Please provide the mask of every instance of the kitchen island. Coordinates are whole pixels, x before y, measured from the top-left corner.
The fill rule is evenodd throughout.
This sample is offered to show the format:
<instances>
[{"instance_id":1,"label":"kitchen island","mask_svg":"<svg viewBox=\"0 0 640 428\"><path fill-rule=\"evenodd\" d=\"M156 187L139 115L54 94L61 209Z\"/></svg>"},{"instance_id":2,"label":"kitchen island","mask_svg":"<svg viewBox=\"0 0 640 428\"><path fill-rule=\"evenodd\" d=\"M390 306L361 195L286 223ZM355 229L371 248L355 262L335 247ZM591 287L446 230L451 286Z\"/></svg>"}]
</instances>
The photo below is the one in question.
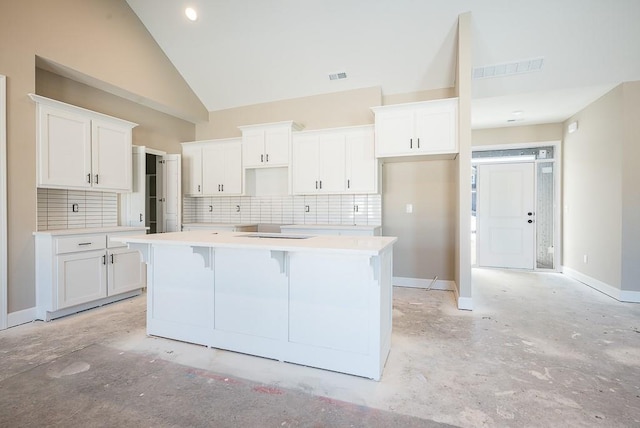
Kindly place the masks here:
<instances>
[{"instance_id":1,"label":"kitchen island","mask_svg":"<svg viewBox=\"0 0 640 428\"><path fill-rule=\"evenodd\" d=\"M313 236L258 233L192 231L118 238L132 249L138 249L147 263L147 334L153 335L325 369L379 380L390 348L392 321L392 262L394 237Z\"/></svg>"}]
</instances>

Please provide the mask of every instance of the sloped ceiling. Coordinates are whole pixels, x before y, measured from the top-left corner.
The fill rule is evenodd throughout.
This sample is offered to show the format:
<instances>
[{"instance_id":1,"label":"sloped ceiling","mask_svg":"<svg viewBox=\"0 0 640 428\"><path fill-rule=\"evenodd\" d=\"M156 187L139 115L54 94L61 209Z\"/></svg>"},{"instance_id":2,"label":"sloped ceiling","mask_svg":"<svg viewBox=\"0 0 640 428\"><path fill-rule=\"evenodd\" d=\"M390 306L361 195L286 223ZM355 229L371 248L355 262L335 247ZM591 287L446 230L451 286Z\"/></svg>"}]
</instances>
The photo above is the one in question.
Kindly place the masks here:
<instances>
[{"instance_id":1,"label":"sloped ceiling","mask_svg":"<svg viewBox=\"0 0 640 428\"><path fill-rule=\"evenodd\" d=\"M472 122L474 128L561 122L621 82L640 80L640 1L631 0L235 0L126 0L207 108L212 111L272 101L380 85L384 96L451 87L455 85L457 15L471 10L473 26L473 67L519 62L531 58L544 58L540 71L473 80ZM200 14L194 23L186 19L184 9L190 5ZM346 71L347 79L330 81L327 74Z\"/></svg>"}]
</instances>

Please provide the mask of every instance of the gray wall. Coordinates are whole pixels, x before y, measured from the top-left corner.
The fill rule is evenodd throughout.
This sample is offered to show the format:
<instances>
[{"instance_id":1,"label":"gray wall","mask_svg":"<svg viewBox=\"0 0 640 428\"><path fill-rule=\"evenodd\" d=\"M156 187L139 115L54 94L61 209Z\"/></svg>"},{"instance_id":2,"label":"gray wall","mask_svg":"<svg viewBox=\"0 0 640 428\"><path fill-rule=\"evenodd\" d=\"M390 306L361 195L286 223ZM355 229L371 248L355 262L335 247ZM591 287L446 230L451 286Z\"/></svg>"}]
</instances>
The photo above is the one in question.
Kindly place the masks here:
<instances>
[{"instance_id":1,"label":"gray wall","mask_svg":"<svg viewBox=\"0 0 640 428\"><path fill-rule=\"evenodd\" d=\"M435 160L431 161L384 163L382 170L382 205L383 231L385 235L396 236L398 240L394 248L394 276L401 277L427 279L437 277L442 280L454 280L455 260L455 224L457 217L457 205L455 187L457 183L457 172L455 161ZM413 204L413 210L411 214L406 213L406 204Z\"/></svg>"},{"instance_id":2,"label":"gray wall","mask_svg":"<svg viewBox=\"0 0 640 428\"><path fill-rule=\"evenodd\" d=\"M623 130L624 148L622 160L622 243L622 290L640 291L640 168L638 164L640 159L640 82L630 82L623 85L624 131Z\"/></svg>"},{"instance_id":3,"label":"gray wall","mask_svg":"<svg viewBox=\"0 0 640 428\"><path fill-rule=\"evenodd\" d=\"M628 283L622 283L622 249L623 237L627 232L623 227L623 213L638 203L632 201L637 194L637 174L625 169L628 163L624 158L637 152L625 139L626 130L624 105L625 87L621 85L612 90L565 122L565 126L574 121L578 121L578 131L564 136L563 167L563 265L619 289L629 287L637 289L637 276ZM627 242L625 257L631 257L637 264L640 257L637 238L634 244ZM624 175L629 180L635 175L635 182L625 182ZM584 255L588 256L588 262L584 262ZM636 105L640 98L635 98Z\"/></svg>"},{"instance_id":4,"label":"gray wall","mask_svg":"<svg viewBox=\"0 0 640 428\"><path fill-rule=\"evenodd\" d=\"M47 64L55 64L66 72L73 72L76 78L94 82L140 104L157 106L157 110L176 112L175 116L208 119L207 111L124 0L23 0L0 2L0 74L7 75L7 99L8 267L8 312L14 312L35 307L35 273L33 233L37 225L36 194L36 136L35 105L26 94L36 92L36 56L47 59Z\"/></svg>"}]
</instances>

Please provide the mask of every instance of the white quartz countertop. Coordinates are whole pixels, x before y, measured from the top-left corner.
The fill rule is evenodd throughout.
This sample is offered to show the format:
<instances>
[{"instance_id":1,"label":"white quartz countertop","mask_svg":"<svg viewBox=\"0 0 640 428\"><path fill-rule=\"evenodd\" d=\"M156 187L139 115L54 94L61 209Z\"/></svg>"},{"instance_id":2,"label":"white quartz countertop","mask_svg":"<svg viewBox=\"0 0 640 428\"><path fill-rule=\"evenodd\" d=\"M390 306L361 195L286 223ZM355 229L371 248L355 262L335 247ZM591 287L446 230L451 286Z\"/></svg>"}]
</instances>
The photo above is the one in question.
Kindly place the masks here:
<instances>
[{"instance_id":1,"label":"white quartz countertop","mask_svg":"<svg viewBox=\"0 0 640 428\"><path fill-rule=\"evenodd\" d=\"M323 224L290 224L288 225L282 225L281 228L284 229L306 229L347 230L373 230L382 226L378 225L351 225Z\"/></svg>"},{"instance_id":2,"label":"white quartz countertop","mask_svg":"<svg viewBox=\"0 0 640 428\"><path fill-rule=\"evenodd\" d=\"M33 235L47 235L58 236L69 235L92 234L108 233L123 232L133 232L138 231L145 233L148 227L139 227L117 226L111 227L91 228L69 229L60 229L40 231L33 232Z\"/></svg>"},{"instance_id":3,"label":"white quartz countertop","mask_svg":"<svg viewBox=\"0 0 640 428\"><path fill-rule=\"evenodd\" d=\"M323 252L377 255L397 241L397 237L365 236L309 236L304 239L286 239L287 236L298 238L306 235L251 232L216 232L200 230L196 231L178 232L133 236L114 237L113 240L118 242L159 245L184 245L197 247L253 249L266 249L280 251L301 252L318 251Z\"/></svg>"},{"instance_id":4,"label":"white quartz countertop","mask_svg":"<svg viewBox=\"0 0 640 428\"><path fill-rule=\"evenodd\" d=\"M259 224L255 223L230 223L208 222L195 222L193 223L183 223L182 226L191 227L205 227L209 226L214 227L237 227L256 226Z\"/></svg>"}]
</instances>

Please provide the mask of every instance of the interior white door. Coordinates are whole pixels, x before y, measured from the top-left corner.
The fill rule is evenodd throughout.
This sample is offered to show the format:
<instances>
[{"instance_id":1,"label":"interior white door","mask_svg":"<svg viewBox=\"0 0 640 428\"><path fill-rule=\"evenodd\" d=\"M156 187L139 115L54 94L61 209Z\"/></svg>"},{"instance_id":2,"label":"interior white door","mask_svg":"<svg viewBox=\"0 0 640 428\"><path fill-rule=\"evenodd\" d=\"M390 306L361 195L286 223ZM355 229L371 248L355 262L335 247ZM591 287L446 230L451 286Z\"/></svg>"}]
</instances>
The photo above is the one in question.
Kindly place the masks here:
<instances>
[{"instance_id":1,"label":"interior white door","mask_svg":"<svg viewBox=\"0 0 640 428\"><path fill-rule=\"evenodd\" d=\"M163 156L161 165L162 199L161 205L162 209L163 232L176 232L181 230L181 196L180 192L181 186L181 157L177 154L169 154Z\"/></svg>"},{"instance_id":2,"label":"interior white door","mask_svg":"<svg viewBox=\"0 0 640 428\"><path fill-rule=\"evenodd\" d=\"M477 195L478 199L477 214L478 265L487 267L534 269L535 231L535 197L534 185L535 165L532 161L521 163L491 164L478 165Z\"/></svg>"}]
</instances>

